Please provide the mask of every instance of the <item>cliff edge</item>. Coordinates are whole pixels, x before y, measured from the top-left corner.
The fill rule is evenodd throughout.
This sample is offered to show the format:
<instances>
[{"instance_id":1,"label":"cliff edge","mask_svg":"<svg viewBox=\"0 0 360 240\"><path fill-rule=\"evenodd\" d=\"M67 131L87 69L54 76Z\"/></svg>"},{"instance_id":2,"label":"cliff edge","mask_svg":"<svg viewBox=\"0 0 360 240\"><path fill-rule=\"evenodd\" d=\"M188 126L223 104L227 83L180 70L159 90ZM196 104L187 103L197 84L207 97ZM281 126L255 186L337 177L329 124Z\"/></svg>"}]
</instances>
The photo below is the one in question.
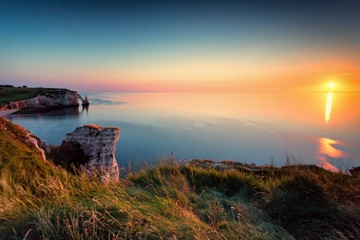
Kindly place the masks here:
<instances>
[{"instance_id":1,"label":"cliff edge","mask_svg":"<svg viewBox=\"0 0 360 240\"><path fill-rule=\"evenodd\" d=\"M119 177L119 168L115 158L116 146L116 142L118 141L120 134L120 129L116 127L102 127L98 125L94 124L87 124L82 127L78 127L75 131L67 134L65 142L71 142L80 144L81 148L88 157L88 161L84 164L86 169L90 174L94 168L100 173L101 177L104 182L114 182L118 181Z\"/></svg>"},{"instance_id":2,"label":"cliff edge","mask_svg":"<svg viewBox=\"0 0 360 240\"><path fill-rule=\"evenodd\" d=\"M66 89L44 88L26 88L28 87L18 88L10 86L0 86L0 110L18 109L29 108L58 108L79 106L79 97L82 101L82 104L88 105L89 103L88 98L84 104L84 101L77 91L74 91Z\"/></svg>"},{"instance_id":3,"label":"cliff edge","mask_svg":"<svg viewBox=\"0 0 360 240\"><path fill-rule=\"evenodd\" d=\"M45 141L33 135L27 130L20 126L12 123L10 120L0 117L0 169L3 161L8 162L10 158L23 159L27 159L34 158L42 162L41 164L50 165L52 161L56 165L60 165L64 167L71 167L72 163L75 167L86 171L89 175L93 175L93 170L97 170L96 174L101 177L101 181L106 183L119 181L119 168L115 158L116 150L116 143L119 139L120 133L120 129L116 127L103 127L93 124L89 124L82 127L78 127L75 131L67 134L66 138L60 146L48 146ZM47 157L50 161L47 161Z\"/></svg>"},{"instance_id":4,"label":"cliff edge","mask_svg":"<svg viewBox=\"0 0 360 240\"><path fill-rule=\"evenodd\" d=\"M27 154L33 154L37 156L37 158L41 159L45 162L46 160L45 151L47 151L47 147L46 143L37 137L33 135L27 130L20 126L12 123L10 120L0 117L0 159L5 158L8 160L9 156L8 157L7 151L13 151L12 157L18 155L16 154L22 150L28 150ZM31 151L27 149L28 147Z\"/></svg>"},{"instance_id":5,"label":"cliff edge","mask_svg":"<svg viewBox=\"0 0 360 240\"><path fill-rule=\"evenodd\" d=\"M18 109L34 107L64 107L79 106L78 97L78 92L65 89L55 89L48 92L37 96L32 98L15 101L5 104L0 110L14 109Z\"/></svg>"}]
</instances>

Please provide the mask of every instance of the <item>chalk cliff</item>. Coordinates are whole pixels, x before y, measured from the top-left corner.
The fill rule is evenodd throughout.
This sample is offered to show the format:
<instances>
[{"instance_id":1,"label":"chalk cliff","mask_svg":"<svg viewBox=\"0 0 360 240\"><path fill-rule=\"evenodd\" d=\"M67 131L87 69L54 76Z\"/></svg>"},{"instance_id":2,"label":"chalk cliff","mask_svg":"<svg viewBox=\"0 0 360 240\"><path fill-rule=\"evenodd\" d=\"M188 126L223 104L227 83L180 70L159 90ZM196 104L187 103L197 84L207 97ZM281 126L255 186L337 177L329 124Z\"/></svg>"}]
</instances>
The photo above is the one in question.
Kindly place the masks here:
<instances>
[{"instance_id":1,"label":"chalk cliff","mask_svg":"<svg viewBox=\"0 0 360 240\"><path fill-rule=\"evenodd\" d=\"M70 142L75 142L80 144L85 154L89 156L89 159L85 166L86 169L91 172L93 167L99 171L104 182L110 182L118 181L119 177L119 168L115 158L116 144L119 138L120 134L120 129L116 127L106 127L106 128L93 124L89 124L82 127L78 127L74 132L67 133L65 141Z\"/></svg>"},{"instance_id":2,"label":"chalk cliff","mask_svg":"<svg viewBox=\"0 0 360 240\"><path fill-rule=\"evenodd\" d=\"M63 107L80 106L78 101L79 95L77 91L73 91L66 89L53 89L52 91L45 93L29 99L26 99L8 103L3 106L0 110L15 109L19 109L31 107Z\"/></svg>"}]
</instances>

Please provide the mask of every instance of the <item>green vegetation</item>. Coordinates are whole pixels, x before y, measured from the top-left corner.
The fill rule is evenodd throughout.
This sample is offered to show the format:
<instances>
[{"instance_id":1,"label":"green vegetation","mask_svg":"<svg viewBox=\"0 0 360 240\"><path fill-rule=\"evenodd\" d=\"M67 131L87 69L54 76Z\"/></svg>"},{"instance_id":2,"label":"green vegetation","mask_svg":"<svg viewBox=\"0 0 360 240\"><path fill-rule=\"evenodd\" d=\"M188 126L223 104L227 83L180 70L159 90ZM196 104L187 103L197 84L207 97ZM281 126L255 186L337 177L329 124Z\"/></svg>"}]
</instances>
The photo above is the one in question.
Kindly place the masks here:
<instances>
[{"instance_id":1,"label":"green vegetation","mask_svg":"<svg viewBox=\"0 0 360 240\"><path fill-rule=\"evenodd\" d=\"M27 131L0 118L0 239L356 239L360 234L360 177L326 171L316 166L291 166L280 168L267 168L254 172L241 168L220 171L212 168L200 168L190 164L180 165L175 161L169 160L159 163L157 167L145 169L131 175L117 183L103 184L96 178L90 178L79 172L74 174L61 167L48 162L44 162L34 148L25 142Z\"/></svg>"},{"instance_id":2,"label":"green vegetation","mask_svg":"<svg viewBox=\"0 0 360 240\"><path fill-rule=\"evenodd\" d=\"M25 86L21 87L14 87L10 85L0 85L0 108L4 106L7 103L20 100L32 98L38 96L36 95L45 94L53 91L55 89L47 88L29 88Z\"/></svg>"}]
</instances>

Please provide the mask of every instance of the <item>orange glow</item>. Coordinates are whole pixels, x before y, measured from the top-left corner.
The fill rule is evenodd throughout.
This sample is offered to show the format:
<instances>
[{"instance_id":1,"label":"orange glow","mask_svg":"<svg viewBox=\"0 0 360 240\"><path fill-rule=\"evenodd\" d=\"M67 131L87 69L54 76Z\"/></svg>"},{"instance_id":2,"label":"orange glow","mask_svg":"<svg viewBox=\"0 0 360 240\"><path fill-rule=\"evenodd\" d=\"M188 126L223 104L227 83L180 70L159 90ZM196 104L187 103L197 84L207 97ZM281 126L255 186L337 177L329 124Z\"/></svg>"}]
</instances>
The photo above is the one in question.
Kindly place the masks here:
<instances>
[{"instance_id":1,"label":"orange glow","mask_svg":"<svg viewBox=\"0 0 360 240\"><path fill-rule=\"evenodd\" d=\"M343 152L335 148L334 145L340 145L341 143L342 142L326 138L320 138L318 139L319 145L319 150L320 154L318 158L320 166L327 170L334 171L338 171L340 170L333 165L328 162L327 157L328 156L332 158L339 158L344 157L344 156Z\"/></svg>"},{"instance_id":2,"label":"orange glow","mask_svg":"<svg viewBox=\"0 0 360 240\"><path fill-rule=\"evenodd\" d=\"M320 151L325 154L333 158L338 158L343 157L343 152L333 147L333 145L337 145L336 144L340 145L341 143L342 142L326 138L319 138L320 147Z\"/></svg>"},{"instance_id":3,"label":"orange glow","mask_svg":"<svg viewBox=\"0 0 360 240\"><path fill-rule=\"evenodd\" d=\"M296 64L284 65L283 61L260 62L250 54L243 55L236 55L236 50L234 54L222 55L211 54L194 56L190 54L182 55L175 59L170 58L158 59L152 61L140 60L136 62L118 62L116 58L102 63L95 62L90 65L83 64L78 66L65 62L59 62L53 65L38 65L22 68L11 75L11 81L29 85L38 86L62 87L84 91L189 91L200 92L204 91L232 92L271 91L286 91L293 90L322 92L326 91L341 92L360 91L360 67L356 64L349 62L324 62L319 59L312 61L305 59L296 61ZM24 82L24 78L37 83L36 85Z\"/></svg>"}]
</instances>

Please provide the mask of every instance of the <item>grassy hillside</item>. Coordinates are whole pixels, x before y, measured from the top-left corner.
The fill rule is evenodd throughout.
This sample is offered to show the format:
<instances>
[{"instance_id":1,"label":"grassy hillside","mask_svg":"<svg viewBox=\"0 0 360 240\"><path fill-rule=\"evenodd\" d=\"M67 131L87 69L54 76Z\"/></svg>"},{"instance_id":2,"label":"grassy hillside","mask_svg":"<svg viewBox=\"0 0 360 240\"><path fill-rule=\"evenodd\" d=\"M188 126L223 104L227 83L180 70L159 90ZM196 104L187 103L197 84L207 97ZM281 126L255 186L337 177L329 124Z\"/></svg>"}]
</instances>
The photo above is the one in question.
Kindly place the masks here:
<instances>
[{"instance_id":1,"label":"grassy hillside","mask_svg":"<svg viewBox=\"0 0 360 240\"><path fill-rule=\"evenodd\" d=\"M13 87L9 85L0 85L0 107L1 107L6 103L7 103L24 99L35 97L40 94L44 94L52 91L55 89L47 88L38 88L18 87Z\"/></svg>"},{"instance_id":2,"label":"grassy hillside","mask_svg":"<svg viewBox=\"0 0 360 240\"><path fill-rule=\"evenodd\" d=\"M115 184L104 185L95 178L91 179L79 173L75 175L55 166L49 162L44 162L34 148L24 142L25 130L0 118L0 239L356 239L360 234L360 178L339 173L331 173L315 166L290 166L279 169L273 168L266 168L258 172L250 172L245 169L219 171L215 169L205 169L196 167L190 164L180 165L175 161L164 161L154 168L145 169L135 174L129 174L127 178Z\"/></svg>"}]
</instances>

